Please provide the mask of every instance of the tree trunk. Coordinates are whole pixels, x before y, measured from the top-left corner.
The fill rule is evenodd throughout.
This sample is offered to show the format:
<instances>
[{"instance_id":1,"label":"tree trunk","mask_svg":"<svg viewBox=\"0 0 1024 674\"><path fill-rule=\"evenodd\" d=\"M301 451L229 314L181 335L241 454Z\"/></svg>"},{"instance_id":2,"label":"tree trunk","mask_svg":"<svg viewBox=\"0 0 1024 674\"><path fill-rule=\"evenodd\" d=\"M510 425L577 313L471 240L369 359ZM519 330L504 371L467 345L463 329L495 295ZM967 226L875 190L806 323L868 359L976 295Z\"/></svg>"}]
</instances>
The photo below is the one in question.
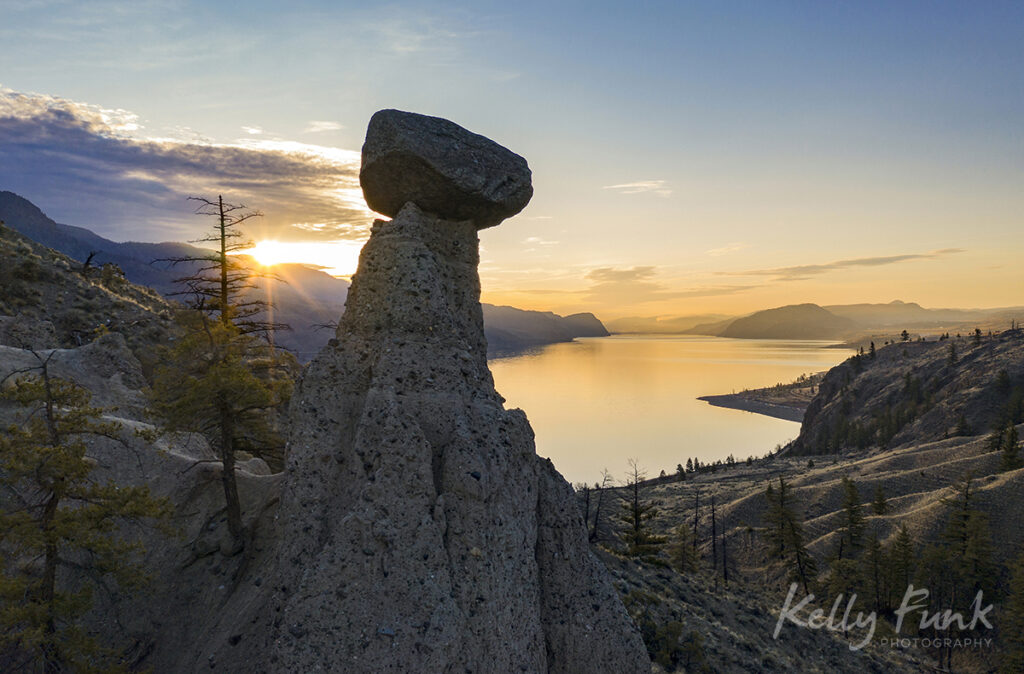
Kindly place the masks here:
<instances>
[{"instance_id":1,"label":"tree trunk","mask_svg":"<svg viewBox=\"0 0 1024 674\"><path fill-rule=\"evenodd\" d=\"M727 548L727 528L724 518L723 520L723 535L722 544L723 566L723 575L725 587L728 588L729 576L729 570Z\"/></svg>"},{"instance_id":2,"label":"tree trunk","mask_svg":"<svg viewBox=\"0 0 1024 674\"><path fill-rule=\"evenodd\" d=\"M220 278L220 310L221 322L226 326L230 323L228 271L226 220L222 195L218 197L219 213L219 227L220 249L219 256Z\"/></svg>"},{"instance_id":3,"label":"tree trunk","mask_svg":"<svg viewBox=\"0 0 1024 674\"><path fill-rule=\"evenodd\" d=\"M718 586L717 565L717 530L715 504L715 498L712 494L711 501L712 531L712 555L714 582L714 589L717 593Z\"/></svg>"},{"instance_id":4,"label":"tree trunk","mask_svg":"<svg viewBox=\"0 0 1024 674\"><path fill-rule=\"evenodd\" d=\"M695 494L694 522L693 527L693 549L696 555L698 541L698 528L699 506L699 487Z\"/></svg>"},{"instance_id":5,"label":"tree trunk","mask_svg":"<svg viewBox=\"0 0 1024 674\"><path fill-rule=\"evenodd\" d=\"M228 526L230 534L237 550L244 546L242 520L235 470L235 460L233 444L233 420L229 410L222 406L220 412L220 426L221 434L220 443L221 457L223 466L222 475L222 482L225 499Z\"/></svg>"}]
</instances>

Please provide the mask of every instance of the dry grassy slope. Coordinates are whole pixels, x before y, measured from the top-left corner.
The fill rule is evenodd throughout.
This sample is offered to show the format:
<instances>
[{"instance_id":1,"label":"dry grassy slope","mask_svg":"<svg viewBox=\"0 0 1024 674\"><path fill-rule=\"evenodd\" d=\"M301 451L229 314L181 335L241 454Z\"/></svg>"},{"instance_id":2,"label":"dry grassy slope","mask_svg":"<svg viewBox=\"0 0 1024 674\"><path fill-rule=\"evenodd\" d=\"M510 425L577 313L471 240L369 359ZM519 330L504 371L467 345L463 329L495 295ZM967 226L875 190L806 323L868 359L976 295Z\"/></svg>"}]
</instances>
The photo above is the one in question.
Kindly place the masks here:
<instances>
[{"instance_id":1,"label":"dry grassy slope","mask_svg":"<svg viewBox=\"0 0 1024 674\"><path fill-rule=\"evenodd\" d=\"M700 493L699 537L703 568L700 574L681 575L667 568L618 557L598 545L598 552L615 579L618 589L634 615L645 606L650 618L660 626L676 620L684 624L684 633L695 632L702 636L707 669L696 667L685 671L748 672L752 671L849 672L915 672L924 670L927 656L872 647L862 652L851 652L846 642L825 631L815 632L788 626L777 641L772 635L789 583L769 562L757 529L760 524L766 484L781 475L794 484L801 503L816 503L824 516L839 507L838 476L853 468L850 461L807 471L806 459L780 458L691 477L686 481L646 486L641 498L656 505L658 513L652 523L658 533L669 536L680 523L692 528L695 494ZM732 581L728 589L720 581L716 590L710 567L711 496L715 495L717 526L726 528ZM618 502L604 509L605 517L619 512ZM614 547L618 544L605 532L600 543Z\"/></svg>"},{"instance_id":2,"label":"dry grassy slope","mask_svg":"<svg viewBox=\"0 0 1024 674\"><path fill-rule=\"evenodd\" d=\"M975 433L989 432L1009 397L997 385L997 375L1002 369L1008 373L1012 387L1024 387L1024 331L1017 330L984 337L979 344L972 338L953 339L948 341L899 343L880 348L875 359L863 357L859 371L853 358L830 370L820 386L818 394L807 409L799 437L786 449L793 454L822 454L854 448L858 445L895 447L914 445L951 436L962 413ZM870 434L858 443L853 435L839 432L843 425L870 428L888 410L906 409L915 398L921 398L911 420L897 424L898 431L888 441L878 433ZM921 394L916 397L907 387L907 376L919 383ZM950 347L956 347L957 364L949 363Z\"/></svg>"},{"instance_id":3,"label":"dry grassy slope","mask_svg":"<svg viewBox=\"0 0 1024 674\"><path fill-rule=\"evenodd\" d=\"M46 336L35 330L30 334L44 342L36 346L75 347L89 342L97 335L107 331L122 333L135 354L144 360L154 345L166 340L172 329L170 304L151 289L133 284L110 274L105 275L97 268L87 278L80 273L81 263L32 241L7 227L0 227L0 316L14 317L24 321L50 321L55 331L48 345Z\"/></svg>"},{"instance_id":4,"label":"dry grassy slope","mask_svg":"<svg viewBox=\"0 0 1024 674\"><path fill-rule=\"evenodd\" d=\"M683 636L696 632L702 639L703 662L692 662L680 672L856 672L860 673L919 672L927 660L915 653L898 652L870 647L860 652L852 652L847 644L826 631L803 630L793 626L784 627L777 640L773 638L778 612L782 604L781 598L752 583L732 583L727 589L721 582L717 588L708 574L682 576L672 570L626 559L599 549L599 555L611 574L631 614L642 616L642 610L657 626L677 621L684 625ZM656 664L654 672L665 671Z\"/></svg>"}]
</instances>

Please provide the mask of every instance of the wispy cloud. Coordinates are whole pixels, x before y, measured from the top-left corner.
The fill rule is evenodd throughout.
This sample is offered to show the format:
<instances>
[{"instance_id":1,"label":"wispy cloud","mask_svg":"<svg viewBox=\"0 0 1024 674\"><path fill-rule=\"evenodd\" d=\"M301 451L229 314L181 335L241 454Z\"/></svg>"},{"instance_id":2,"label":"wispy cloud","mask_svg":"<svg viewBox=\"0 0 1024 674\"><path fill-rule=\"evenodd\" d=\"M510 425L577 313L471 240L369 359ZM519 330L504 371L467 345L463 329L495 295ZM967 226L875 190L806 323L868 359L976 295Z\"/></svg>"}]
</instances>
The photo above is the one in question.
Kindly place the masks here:
<instances>
[{"instance_id":1,"label":"wispy cloud","mask_svg":"<svg viewBox=\"0 0 1024 674\"><path fill-rule=\"evenodd\" d=\"M665 197L672 195L672 191L667 185L666 180L648 180L604 186L602 189L609 190L613 190L623 194L630 194L651 193Z\"/></svg>"},{"instance_id":2,"label":"wispy cloud","mask_svg":"<svg viewBox=\"0 0 1024 674\"><path fill-rule=\"evenodd\" d=\"M550 246L557 245L560 241L550 240L546 240L539 237L534 236L532 237L528 237L522 242L527 245L540 246Z\"/></svg>"},{"instance_id":3,"label":"wispy cloud","mask_svg":"<svg viewBox=\"0 0 1024 674\"><path fill-rule=\"evenodd\" d=\"M338 122L330 121L310 121L303 133L317 133L341 130L345 127Z\"/></svg>"},{"instance_id":4,"label":"wispy cloud","mask_svg":"<svg viewBox=\"0 0 1024 674\"><path fill-rule=\"evenodd\" d=\"M0 186L30 198L56 219L94 228L109 237L153 239L186 238L207 225L193 217L185 197L194 194L222 194L231 201L243 202L266 213L254 235L285 240L315 235L323 239L356 239L365 236L373 216L364 204L358 182L359 152L336 148L264 138L258 133L230 144L215 144L194 136L192 140L146 138L135 114L58 98L0 88L0 144L4 155L0 167Z\"/></svg>"},{"instance_id":5,"label":"wispy cloud","mask_svg":"<svg viewBox=\"0 0 1024 674\"><path fill-rule=\"evenodd\" d=\"M628 269L617 269L609 267L596 268L587 273L585 278L600 283L604 283L608 282L619 283L637 281L649 278L655 275L657 269L653 266L636 266Z\"/></svg>"},{"instance_id":6,"label":"wispy cloud","mask_svg":"<svg viewBox=\"0 0 1024 674\"><path fill-rule=\"evenodd\" d=\"M835 271L864 267L879 267L908 261L934 259L947 255L965 252L963 248L947 248L924 253L858 258L836 261L828 263L740 271L716 272L720 275L745 277L758 276L770 277L776 281L796 281L805 280L815 276Z\"/></svg>"},{"instance_id":7,"label":"wispy cloud","mask_svg":"<svg viewBox=\"0 0 1024 674\"><path fill-rule=\"evenodd\" d=\"M588 288L578 291L586 301L597 304L614 305L622 307L639 305L658 301L730 295L741 293L759 287L759 284L725 284L689 287L675 287L657 280L658 270L653 266L636 266L628 269L618 269L610 267L595 268L585 275L585 279L595 282Z\"/></svg>"},{"instance_id":8,"label":"wispy cloud","mask_svg":"<svg viewBox=\"0 0 1024 674\"><path fill-rule=\"evenodd\" d=\"M264 133L263 128L256 126L242 126L242 131L250 135L260 135Z\"/></svg>"},{"instance_id":9,"label":"wispy cloud","mask_svg":"<svg viewBox=\"0 0 1024 674\"><path fill-rule=\"evenodd\" d=\"M721 247L708 250L704 253L710 256L717 257L727 255L731 253L740 251L748 247L747 244L739 242L734 242Z\"/></svg>"}]
</instances>

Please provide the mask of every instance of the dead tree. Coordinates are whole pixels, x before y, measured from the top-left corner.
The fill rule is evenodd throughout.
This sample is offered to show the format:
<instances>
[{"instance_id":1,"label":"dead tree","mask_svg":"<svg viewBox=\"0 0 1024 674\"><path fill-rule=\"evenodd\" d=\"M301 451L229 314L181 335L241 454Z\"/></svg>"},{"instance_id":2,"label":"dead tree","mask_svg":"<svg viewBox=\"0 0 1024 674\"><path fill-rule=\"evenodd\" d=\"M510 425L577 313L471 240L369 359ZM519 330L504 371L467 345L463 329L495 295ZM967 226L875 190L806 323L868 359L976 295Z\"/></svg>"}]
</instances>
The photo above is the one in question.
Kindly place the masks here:
<instances>
[{"instance_id":1,"label":"dead tree","mask_svg":"<svg viewBox=\"0 0 1024 674\"><path fill-rule=\"evenodd\" d=\"M188 297L190 307L220 321L225 325L232 324L243 334L258 334L272 342L274 331L291 329L288 325L261 318L273 310L273 305L265 299L254 297L252 291L258 290L257 279L262 278L283 282L279 277L264 270L257 270L245 265L236 254L252 246L252 242L244 237L240 227L243 223L263 215L258 211L247 209L245 205L225 203L221 195L214 201L201 197L188 197L197 203L196 214L213 217L215 221L212 232L190 243L214 244L216 248L208 253L158 259L153 262L166 262L173 266L185 264L192 267L191 273L174 281L183 288L170 295Z\"/></svg>"},{"instance_id":2,"label":"dead tree","mask_svg":"<svg viewBox=\"0 0 1024 674\"><path fill-rule=\"evenodd\" d=\"M593 542L597 541L603 504L605 496L613 481L610 473L606 468L602 472L602 480L596 487L598 493L593 526L590 532L589 541Z\"/></svg>"}]
</instances>

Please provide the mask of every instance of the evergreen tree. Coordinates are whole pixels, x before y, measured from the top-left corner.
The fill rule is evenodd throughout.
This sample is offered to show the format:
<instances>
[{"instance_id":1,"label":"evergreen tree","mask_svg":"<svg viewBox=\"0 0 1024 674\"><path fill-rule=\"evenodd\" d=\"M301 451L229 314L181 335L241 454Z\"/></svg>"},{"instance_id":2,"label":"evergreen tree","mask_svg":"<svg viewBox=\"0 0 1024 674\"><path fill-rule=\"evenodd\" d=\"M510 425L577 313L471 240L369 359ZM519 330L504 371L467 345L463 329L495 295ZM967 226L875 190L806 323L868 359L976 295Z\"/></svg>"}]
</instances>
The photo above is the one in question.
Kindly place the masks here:
<instances>
[{"instance_id":1,"label":"evergreen tree","mask_svg":"<svg viewBox=\"0 0 1024 674\"><path fill-rule=\"evenodd\" d=\"M864 528L864 520L859 493L855 483L845 475L841 481L844 494L842 509L843 513L843 540L847 546L849 556L855 557L862 547Z\"/></svg>"},{"instance_id":2,"label":"evergreen tree","mask_svg":"<svg viewBox=\"0 0 1024 674\"><path fill-rule=\"evenodd\" d=\"M901 340L904 342L908 342L910 339L910 335L906 329L904 329L900 334Z\"/></svg>"},{"instance_id":3,"label":"evergreen tree","mask_svg":"<svg viewBox=\"0 0 1024 674\"><path fill-rule=\"evenodd\" d=\"M864 580L865 598L871 602L875 611L881 612L883 609L887 609L887 569L884 552L876 533L873 531L868 534L863 555L861 559L861 575Z\"/></svg>"},{"instance_id":4,"label":"evergreen tree","mask_svg":"<svg viewBox=\"0 0 1024 674\"><path fill-rule=\"evenodd\" d=\"M891 576L898 592L903 593L910 583L914 576L915 566L915 549L914 542L906 526L901 525L891 550L890 556Z\"/></svg>"},{"instance_id":5,"label":"evergreen tree","mask_svg":"<svg viewBox=\"0 0 1024 674\"><path fill-rule=\"evenodd\" d=\"M166 351L162 360L167 363L156 371L150 397L151 410L166 430L202 433L217 451L223 466L221 473L228 527L237 551L245 547L245 535L235 473L237 451L250 451L258 455L282 447L283 443L274 424L274 411L285 406L291 394L292 381L286 368L281 365L281 356L230 322L208 320L202 312L187 312L181 317L188 333Z\"/></svg>"},{"instance_id":6,"label":"evergreen tree","mask_svg":"<svg viewBox=\"0 0 1024 674\"><path fill-rule=\"evenodd\" d=\"M695 548L692 530L688 524L684 523L675 528L673 538L668 547L669 560L672 567L682 574L692 573L698 571L699 561Z\"/></svg>"},{"instance_id":7,"label":"evergreen tree","mask_svg":"<svg viewBox=\"0 0 1024 674\"><path fill-rule=\"evenodd\" d=\"M93 586L111 581L123 590L138 589L146 579L134 559L142 547L119 536L116 528L126 521L161 520L169 514L169 505L152 498L147 487L125 487L97 480L93 474L95 462L86 455L86 438L100 436L120 442L122 430L118 424L101 420L102 409L90 406L90 392L72 383L49 375L48 358L37 354L39 375L23 373L7 381L1 397L17 405L20 423L7 428L0 438L0 485L5 495L0 516L0 666L8 671L62 672L67 671L115 671L117 653L102 646L77 623L91 607ZM77 567L81 578L73 587L61 582L62 568Z\"/></svg>"},{"instance_id":8,"label":"evergreen tree","mask_svg":"<svg viewBox=\"0 0 1024 674\"><path fill-rule=\"evenodd\" d=\"M958 354L955 342L951 342L949 345L947 360L947 364L951 367L955 367L958 363Z\"/></svg>"},{"instance_id":9,"label":"evergreen tree","mask_svg":"<svg viewBox=\"0 0 1024 674\"><path fill-rule=\"evenodd\" d=\"M964 413L961 411L954 433L955 436L964 437L972 435L972 429L969 424Z\"/></svg>"},{"instance_id":10,"label":"evergreen tree","mask_svg":"<svg viewBox=\"0 0 1024 674\"><path fill-rule=\"evenodd\" d=\"M625 525L625 530L620 534L620 538L626 546L626 554L632 557L651 558L655 556L666 540L663 536L656 536L648 523L658 514L652 504L642 502L640 498L640 485L645 477L645 473L634 459L630 459L626 485L628 495L622 506L619 521Z\"/></svg>"},{"instance_id":11,"label":"evergreen tree","mask_svg":"<svg viewBox=\"0 0 1024 674\"><path fill-rule=\"evenodd\" d=\"M1024 466L1024 462L1020 455L1020 441L1018 432L1015 426L1012 422L1008 422L1001 436L1000 447L1002 453L1000 467L1000 472L1004 472L1016 470Z\"/></svg>"},{"instance_id":12,"label":"evergreen tree","mask_svg":"<svg viewBox=\"0 0 1024 674\"><path fill-rule=\"evenodd\" d=\"M871 506L873 514L880 516L886 514L888 510L888 504L883 491L881 485L876 485L873 500Z\"/></svg>"},{"instance_id":13,"label":"evergreen tree","mask_svg":"<svg viewBox=\"0 0 1024 674\"><path fill-rule=\"evenodd\" d=\"M796 512L796 505L791 488L780 475L777 490L770 483L766 491L767 508L764 517L764 533L771 555L790 568L792 576L800 581L806 592L810 592L810 582L815 574L815 562L805 547L802 524Z\"/></svg>"},{"instance_id":14,"label":"evergreen tree","mask_svg":"<svg viewBox=\"0 0 1024 674\"><path fill-rule=\"evenodd\" d=\"M942 539L947 555L947 561L955 574L954 580L957 597L973 597L978 589L991 594L993 586L992 544L986 517L977 507L972 485L972 478L969 474L955 486L956 493L953 498L945 498L941 501L951 511Z\"/></svg>"},{"instance_id":15,"label":"evergreen tree","mask_svg":"<svg viewBox=\"0 0 1024 674\"><path fill-rule=\"evenodd\" d=\"M871 340L869 350L869 356L871 360L876 359L877 353L875 343Z\"/></svg>"}]
</instances>

